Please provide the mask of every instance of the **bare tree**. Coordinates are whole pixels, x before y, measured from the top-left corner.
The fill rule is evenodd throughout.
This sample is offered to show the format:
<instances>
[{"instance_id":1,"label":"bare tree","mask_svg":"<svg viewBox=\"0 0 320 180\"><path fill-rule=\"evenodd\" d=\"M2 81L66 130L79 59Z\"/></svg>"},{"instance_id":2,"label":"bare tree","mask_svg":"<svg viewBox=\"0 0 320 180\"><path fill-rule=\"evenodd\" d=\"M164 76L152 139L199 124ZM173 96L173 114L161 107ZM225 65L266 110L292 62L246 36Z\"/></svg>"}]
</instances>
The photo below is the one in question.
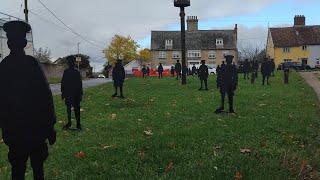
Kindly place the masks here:
<instances>
[{"instance_id":1,"label":"bare tree","mask_svg":"<svg viewBox=\"0 0 320 180\"><path fill-rule=\"evenodd\" d=\"M255 60L261 61L261 57L263 60L263 56L265 56L265 48L266 50L265 44L260 41L252 40L245 40L247 41L242 41L238 43L239 54L239 58L243 61L244 59Z\"/></svg>"},{"instance_id":2,"label":"bare tree","mask_svg":"<svg viewBox=\"0 0 320 180\"><path fill-rule=\"evenodd\" d=\"M51 50L47 48L46 49L42 49L41 46L39 49L35 49L35 56L34 56L40 63L44 63L51 64L52 62L50 61L51 55Z\"/></svg>"}]
</instances>

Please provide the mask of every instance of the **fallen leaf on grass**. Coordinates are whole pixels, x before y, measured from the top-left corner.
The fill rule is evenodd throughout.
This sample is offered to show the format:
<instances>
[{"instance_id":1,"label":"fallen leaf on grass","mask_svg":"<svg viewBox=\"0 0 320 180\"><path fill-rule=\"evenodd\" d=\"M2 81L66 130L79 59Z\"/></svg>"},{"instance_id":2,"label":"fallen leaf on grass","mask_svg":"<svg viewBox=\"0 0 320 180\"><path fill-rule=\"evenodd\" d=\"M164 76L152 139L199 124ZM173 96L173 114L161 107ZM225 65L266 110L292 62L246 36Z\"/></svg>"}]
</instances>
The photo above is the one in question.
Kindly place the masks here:
<instances>
[{"instance_id":1,"label":"fallen leaf on grass","mask_svg":"<svg viewBox=\"0 0 320 180\"><path fill-rule=\"evenodd\" d=\"M151 106L149 104L145 104L147 105L144 105L144 109L150 109Z\"/></svg>"},{"instance_id":2,"label":"fallen leaf on grass","mask_svg":"<svg viewBox=\"0 0 320 180\"><path fill-rule=\"evenodd\" d=\"M99 143L101 149L103 150L111 148L111 146L109 145L107 145Z\"/></svg>"},{"instance_id":3,"label":"fallen leaf on grass","mask_svg":"<svg viewBox=\"0 0 320 180\"><path fill-rule=\"evenodd\" d=\"M84 112L84 108L83 110L81 107L80 112Z\"/></svg>"},{"instance_id":4,"label":"fallen leaf on grass","mask_svg":"<svg viewBox=\"0 0 320 180\"><path fill-rule=\"evenodd\" d=\"M58 124L65 124L65 121L58 121Z\"/></svg>"},{"instance_id":5,"label":"fallen leaf on grass","mask_svg":"<svg viewBox=\"0 0 320 180\"><path fill-rule=\"evenodd\" d=\"M268 144L264 143L262 143L261 142L260 147L268 147Z\"/></svg>"},{"instance_id":6,"label":"fallen leaf on grass","mask_svg":"<svg viewBox=\"0 0 320 180\"><path fill-rule=\"evenodd\" d=\"M294 137L294 135L293 134L289 134L288 137L288 138L293 139Z\"/></svg>"},{"instance_id":7,"label":"fallen leaf on grass","mask_svg":"<svg viewBox=\"0 0 320 180\"><path fill-rule=\"evenodd\" d=\"M217 170L218 170L217 166L214 166L214 169Z\"/></svg>"},{"instance_id":8,"label":"fallen leaf on grass","mask_svg":"<svg viewBox=\"0 0 320 180\"><path fill-rule=\"evenodd\" d=\"M145 154L146 153L142 150L139 150L138 153L139 156L144 156Z\"/></svg>"},{"instance_id":9,"label":"fallen leaf on grass","mask_svg":"<svg viewBox=\"0 0 320 180\"><path fill-rule=\"evenodd\" d=\"M151 130L146 130L148 131L144 131L144 135L148 136L152 136L153 134Z\"/></svg>"},{"instance_id":10,"label":"fallen leaf on grass","mask_svg":"<svg viewBox=\"0 0 320 180\"><path fill-rule=\"evenodd\" d=\"M308 161L307 160L303 160L301 166L299 175L300 174L301 174L303 170L308 163Z\"/></svg>"},{"instance_id":11,"label":"fallen leaf on grass","mask_svg":"<svg viewBox=\"0 0 320 180\"><path fill-rule=\"evenodd\" d=\"M173 162L170 162L167 167L166 166L165 172L167 172L173 169Z\"/></svg>"},{"instance_id":12,"label":"fallen leaf on grass","mask_svg":"<svg viewBox=\"0 0 320 180\"><path fill-rule=\"evenodd\" d=\"M4 140L2 138L0 141L0 144L4 143Z\"/></svg>"},{"instance_id":13,"label":"fallen leaf on grass","mask_svg":"<svg viewBox=\"0 0 320 180\"><path fill-rule=\"evenodd\" d=\"M111 117L112 120L114 120L118 117L117 116L116 114L112 114Z\"/></svg>"},{"instance_id":14,"label":"fallen leaf on grass","mask_svg":"<svg viewBox=\"0 0 320 180\"><path fill-rule=\"evenodd\" d=\"M79 159L84 158L85 157L85 153L82 151L78 152L75 154L75 156L78 160Z\"/></svg>"},{"instance_id":15,"label":"fallen leaf on grass","mask_svg":"<svg viewBox=\"0 0 320 180\"><path fill-rule=\"evenodd\" d=\"M251 150L249 149L240 149L240 152L243 153L251 153Z\"/></svg>"},{"instance_id":16,"label":"fallen leaf on grass","mask_svg":"<svg viewBox=\"0 0 320 180\"><path fill-rule=\"evenodd\" d=\"M266 106L266 104L259 104L259 106Z\"/></svg>"},{"instance_id":17,"label":"fallen leaf on grass","mask_svg":"<svg viewBox=\"0 0 320 180\"><path fill-rule=\"evenodd\" d=\"M235 180L239 180L242 179L242 176L240 172L236 172L234 176L235 178Z\"/></svg>"},{"instance_id":18,"label":"fallen leaf on grass","mask_svg":"<svg viewBox=\"0 0 320 180\"><path fill-rule=\"evenodd\" d=\"M220 145L217 145L213 146L213 148L214 150L221 149L221 146Z\"/></svg>"}]
</instances>

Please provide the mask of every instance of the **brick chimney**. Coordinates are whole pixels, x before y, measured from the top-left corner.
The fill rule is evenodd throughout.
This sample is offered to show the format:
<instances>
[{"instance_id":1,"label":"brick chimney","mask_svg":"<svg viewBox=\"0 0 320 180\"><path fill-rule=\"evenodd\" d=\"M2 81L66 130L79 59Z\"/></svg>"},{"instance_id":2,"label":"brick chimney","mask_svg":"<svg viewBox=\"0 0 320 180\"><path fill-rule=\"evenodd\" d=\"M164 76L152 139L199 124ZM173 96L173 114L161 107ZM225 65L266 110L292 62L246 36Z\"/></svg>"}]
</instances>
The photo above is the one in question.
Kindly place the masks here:
<instances>
[{"instance_id":1,"label":"brick chimney","mask_svg":"<svg viewBox=\"0 0 320 180\"><path fill-rule=\"evenodd\" d=\"M190 32L194 32L198 31L198 20L197 16L188 16L187 19L187 31Z\"/></svg>"},{"instance_id":2,"label":"brick chimney","mask_svg":"<svg viewBox=\"0 0 320 180\"><path fill-rule=\"evenodd\" d=\"M294 26L305 26L305 16L303 15L296 15L294 18Z\"/></svg>"},{"instance_id":3,"label":"brick chimney","mask_svg":"<svg viewBox=\"0 0 320 180\"><path fill-rule=\"evenodd\" d=\"M235 24L234 31L236 41L237 41L238 33L238 28L237 24Z\"/></svg>"}]
</instances>

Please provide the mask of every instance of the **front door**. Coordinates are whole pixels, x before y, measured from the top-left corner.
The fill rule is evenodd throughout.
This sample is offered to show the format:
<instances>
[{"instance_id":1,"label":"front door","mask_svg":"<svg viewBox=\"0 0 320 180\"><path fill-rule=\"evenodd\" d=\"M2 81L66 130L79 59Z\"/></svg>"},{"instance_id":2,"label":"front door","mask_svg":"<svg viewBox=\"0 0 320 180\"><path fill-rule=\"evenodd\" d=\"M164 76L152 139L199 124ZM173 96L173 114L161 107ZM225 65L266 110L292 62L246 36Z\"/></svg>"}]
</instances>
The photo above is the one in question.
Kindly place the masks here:
<instances>
[{"instance_id":1,"label":"front door","mask_svg":"<svg viewBox=\"0 0 320 180\"><path fill-rule=\"evenodd\" d=\"M307 65L308 63L308 59L306 58L302 58L302 63L303 65Z\"/></svg>"}]
</instances>

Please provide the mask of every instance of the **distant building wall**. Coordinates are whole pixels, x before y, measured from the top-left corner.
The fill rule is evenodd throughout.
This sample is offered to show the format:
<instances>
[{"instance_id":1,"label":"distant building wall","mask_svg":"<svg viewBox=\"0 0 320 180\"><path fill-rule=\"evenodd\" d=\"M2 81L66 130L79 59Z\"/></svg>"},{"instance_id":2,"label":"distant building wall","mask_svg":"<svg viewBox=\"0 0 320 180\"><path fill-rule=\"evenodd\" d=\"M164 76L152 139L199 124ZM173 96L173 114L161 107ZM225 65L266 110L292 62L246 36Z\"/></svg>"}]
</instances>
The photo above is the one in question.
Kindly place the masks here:
<instances>
[{"instance_id":1,"label":"distant building wall","mask_svg":"<svg viewBox=\"0 0 320 180\"><path fill-rule=\"evenodd\" d=\"M56 77L60 77L60 79L63 75L64 70L68 67L64 65L54 64L41 64L44 72L47 78ZM82 77L86 77L86 71L84 70L80 70L81 75Z\"/></svg>"},{"instance_id":2,"label":"distant building wall","mask_svg":"<svg viewBox=\"0 0 320 180\"><path fill-rule=\"evenodd\" d=\"M318 67L320 64L316 64L319 63L320 59L320 45L315 45L313 46L308 46L310 49L310 61L308 62L311 67L313 68L317 65Z\"/></svg>"}]
</instances>

